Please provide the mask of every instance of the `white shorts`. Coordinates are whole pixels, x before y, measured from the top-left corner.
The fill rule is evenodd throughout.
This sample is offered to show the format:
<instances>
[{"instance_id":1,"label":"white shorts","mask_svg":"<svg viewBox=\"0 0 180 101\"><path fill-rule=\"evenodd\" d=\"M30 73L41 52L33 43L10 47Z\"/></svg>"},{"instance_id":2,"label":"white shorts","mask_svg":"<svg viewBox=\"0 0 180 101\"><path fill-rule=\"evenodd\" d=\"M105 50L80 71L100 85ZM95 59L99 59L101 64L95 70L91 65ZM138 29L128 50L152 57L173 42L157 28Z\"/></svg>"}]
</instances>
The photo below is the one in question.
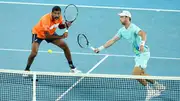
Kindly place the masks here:
<instances>
[{"instance_id":1,"label":"white shorts","mask_svg":"<svg viewBox=\"0 0 180 101\"><path fill-rule=\"evenodd\" d=\"M135 57L135 64L136 68L137 66L143 68L144 70L147 66L148 61L150 57L150 52L143 52L145 53L141 53Z\"/></svg>"}]
</instances>

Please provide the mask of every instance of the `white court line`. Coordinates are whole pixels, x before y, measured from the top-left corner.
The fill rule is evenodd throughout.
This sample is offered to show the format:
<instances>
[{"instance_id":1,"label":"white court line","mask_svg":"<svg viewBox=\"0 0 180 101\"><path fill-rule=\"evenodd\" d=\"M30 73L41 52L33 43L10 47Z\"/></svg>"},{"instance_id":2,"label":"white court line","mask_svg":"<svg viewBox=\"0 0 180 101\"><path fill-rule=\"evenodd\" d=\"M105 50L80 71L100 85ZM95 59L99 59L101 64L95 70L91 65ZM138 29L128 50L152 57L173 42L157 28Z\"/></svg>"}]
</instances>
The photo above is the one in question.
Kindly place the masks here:
<instances>
[{"instance_id":1,"label":"white court line","mask_svg":"<svg viewBox=\"0 0 180 101\"><path fill-rule=\"evenodd\" d=\"M55 100L58 101L60 100L70 91L79 83L86 77L84 76L82 77L78 80L70 87L62 94ZM86 74L88 75L90 73L101 64L104 60L108 58L108 55L107 55L103 58L89 70Z\"/></svg>"},{"instance_id":2,"label":"white court line","mask_svg":"<svg viewBox=\"0 0 180 101\"><path fill-rule=\"evenodd\" d=\"M122 57L131 58L136 56L127 55L123 55L109 54L100 54L90 53L76 52L70 52L73 54L80 55L84 55L99 56L106 56L106 55L114 57ZM20 49L14 49L0 48L0 51L6 51L21 52L29 52L32 50ZM170 60L180 60L180 58L176 57L152 57L154 56L150 57L150 58L155 59ZM53 54L64 54L64 52L58 51L53 51ZM47 51L41 50L40 50L37 52L43 53L47 53Z\"/></svg>"},{"instance_id":3,"label":"white court line","mask_svg":"<svg viewBox=\"0 0 180 101\"><path fill-rule=\"evenodd\" d=\"M153 8L155 9L151 8L139 8L125 7L119 7L105 6L95 6L81 5L77 5L77 7L86 8L91 8L106 9L117 9L130 10L134 10L149 11L156 11L171 12L180 12L180 10L168 9L161 9ZM24 2L14 2L0 1L0 4L17 4L26 5L30 5L45 6L53 6L57 5L62 6L67 6L67 4L54 4L42 3L38 3Z\"/></svg>"}]
</instances>

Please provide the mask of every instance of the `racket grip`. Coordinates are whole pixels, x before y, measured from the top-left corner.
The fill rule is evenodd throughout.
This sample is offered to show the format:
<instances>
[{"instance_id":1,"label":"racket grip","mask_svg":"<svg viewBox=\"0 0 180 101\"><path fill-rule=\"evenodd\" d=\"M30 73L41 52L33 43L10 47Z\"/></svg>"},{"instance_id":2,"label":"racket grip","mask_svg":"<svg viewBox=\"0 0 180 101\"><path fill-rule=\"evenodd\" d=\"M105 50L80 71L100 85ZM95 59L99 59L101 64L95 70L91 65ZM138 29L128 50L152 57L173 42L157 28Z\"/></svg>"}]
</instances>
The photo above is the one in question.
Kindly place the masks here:
<instances>
[{"instance_id":1,"label":"racket grip","mask_svg":"<svg viewBox=\"0 0 180 101\"><path fill-rule=\"evenodd\" d=\"M66 29L68 30L69 27L67 23L68 23L66 20L65 25Z\"/></svg>"},{"instance_id":2,"label":"racket grip","mask_svg":"<svg viewBox=\"0 0 180 101\"><path fill-rule=\"evenodd\" d=\"M94 52L95 48L91 46L90 48L91 48Z\"/></svg>"}]
</instances>

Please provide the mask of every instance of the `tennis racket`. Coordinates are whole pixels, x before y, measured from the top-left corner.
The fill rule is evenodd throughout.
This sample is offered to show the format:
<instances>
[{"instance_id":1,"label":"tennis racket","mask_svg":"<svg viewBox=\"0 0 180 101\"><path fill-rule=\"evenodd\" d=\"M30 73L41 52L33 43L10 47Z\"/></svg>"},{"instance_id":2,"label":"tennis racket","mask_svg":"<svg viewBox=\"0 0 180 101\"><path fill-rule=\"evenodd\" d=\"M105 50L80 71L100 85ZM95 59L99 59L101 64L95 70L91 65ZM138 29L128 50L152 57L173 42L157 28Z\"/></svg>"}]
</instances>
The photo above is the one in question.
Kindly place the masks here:
<instances>
[{"instance_id":1,"label":"tennis racket","mask_svg":"<svg viewBox=\"0 0 180 101\"><path fill-rule=\"evenodd\" d=\"M78 16L78 8L73 4L69 4L69 5L65 7L64 12L64 16L66 28L67 30L69 27L68 23L72 24L77 18Z\"/></svg>"},{"instance_id":2,"label":"tennis racket","mask_svg":"<svg viewBox=\"0 0 180 101\"><path fill-rule=\"evenodd\" d=\"M93 50L94 52L95 48L92 46L91 45L86 35L84 34L78 34L77 38L77 42L80 47L83 48L88 48Z\"/></svg>"}]
</instances>

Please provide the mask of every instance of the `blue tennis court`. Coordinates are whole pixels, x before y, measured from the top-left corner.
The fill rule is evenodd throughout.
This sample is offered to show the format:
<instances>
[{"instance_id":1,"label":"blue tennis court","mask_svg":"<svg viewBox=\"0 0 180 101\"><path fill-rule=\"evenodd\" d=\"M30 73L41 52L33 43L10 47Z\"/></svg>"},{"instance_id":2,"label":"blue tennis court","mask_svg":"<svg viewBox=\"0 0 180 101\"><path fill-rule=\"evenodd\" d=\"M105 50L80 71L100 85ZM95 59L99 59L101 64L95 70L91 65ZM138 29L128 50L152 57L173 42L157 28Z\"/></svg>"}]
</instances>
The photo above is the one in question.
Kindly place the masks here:
<instances>
[{"instance_id":1,"label":"blue tennis court","mask_svg":"<svg viewBox=\"0 0 180 101\"><path fill-rule=\"evenodd\" d=\"M76 42L76 38L78 34L82 33L87 35L93 46L98 47L103 44L109 39L113 37L121 26L119 19L118 13L124 9L128 9L132 14L132 22L142 28L147 34L147 42L150 48L151 53L151 57L148 63L147 69L147 73L154 76L180 76L180 70L179 72L180 62L180 39L180 20L179 22L180 13L179 0L174 0L170 1L162 0L155 1L139 0L140 4L137 2L133 2L129 0L115 1L109 2L111 1L105 0L102 5L102 1L98 0L94 1L86 0L88 1L75 1L71 0L67 1L57 1L59 0L47 1L41 0L37 2L36 0L13 0L13 3L9 0L4 1L0 1L0 9L1 13L0 18L1 26L0 55L1 65L0 69L7 69L24 70L26 65L27 59L30 53L31 45L31 38L32 36L31 31L32 27L36 24L40 17L45 14L50 12L53 5L60 5L63 10L66 4L73 3L79 5L79 15L76 21L69 30L69 37L65 40L68 44L71 50L74 63L83 73L87 73L88 71L93 70L89 73L104 74L116 74L131 75L132 70L134 65L134 54L131 45L125 40L121 40L112 47L108 49L103 51L99 54L94 54L91 50L81 49ZM69 72L68 64L61 49L51 44L47 44L44 40L40 47L40 51L33 64L31 68L32 71L61 72ZM108 56L105 60L92 70L92 69L103 57ZM53 50L53 54L48 54L46 50L51 49ZM58 34L62 34L64 32L58 29L57 32Z\"/></svg>"}]
</instances>

